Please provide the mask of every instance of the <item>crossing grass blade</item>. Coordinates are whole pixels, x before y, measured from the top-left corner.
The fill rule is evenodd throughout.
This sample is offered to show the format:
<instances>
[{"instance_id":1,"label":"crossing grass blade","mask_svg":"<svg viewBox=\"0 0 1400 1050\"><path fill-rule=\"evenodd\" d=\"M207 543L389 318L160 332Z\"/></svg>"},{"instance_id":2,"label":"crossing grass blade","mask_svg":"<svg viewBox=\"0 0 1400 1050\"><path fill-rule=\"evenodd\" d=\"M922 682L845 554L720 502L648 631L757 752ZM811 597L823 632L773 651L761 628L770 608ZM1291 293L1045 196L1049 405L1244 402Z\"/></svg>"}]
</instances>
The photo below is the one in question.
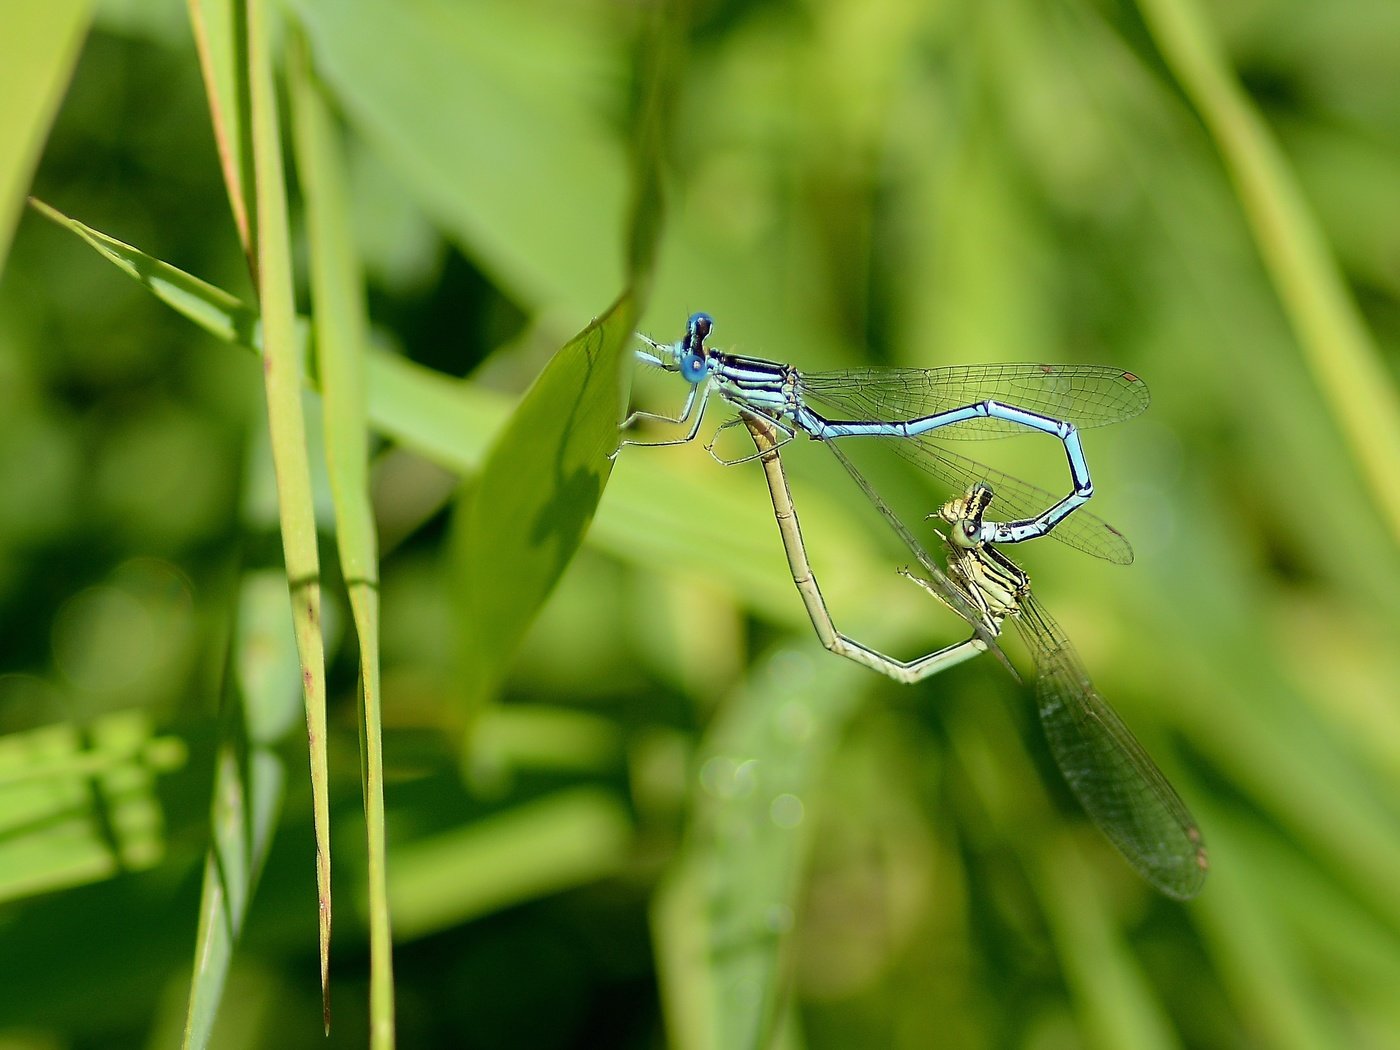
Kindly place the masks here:
<instances>
[{"instance_id":1,"label":"crossing grass blade","mask_svg":"<svg viewBox=\"0 0 1400 1050\"><path fill-rule=\"evenodd\" d=\"M752 499L734 491L730 481L735 472L706 471L678 472L662 458L633 456L611 484L611 494L600 508L587 542L632 563L654 567L673 565L688 550L684 526L699 519L729 538L728 557L710 568L716 582L744 595L750 605L771 621L805 629L807 622L800 604L793 600L791 580L772 545L772 517L757 488ZM509 401L498 393L454 379L380 349L371 349L366 360L369 422L380 433L455 473L475 475L508 417ZM30 200L33 208L76 236L166 304L216 338L256 354L262 353L262 328L255 311L233 295L64 214L42 201ZM804 494L803 519L838 537L844 556L835 568L824 570L823 579L833 597L843 592L853 599L868 589L858 583L879 571L867 533L852 522L848 507L819 493ZM302 321L297 328L300 356L309 354L310 327Z\"/></svg>"}]
</instances>

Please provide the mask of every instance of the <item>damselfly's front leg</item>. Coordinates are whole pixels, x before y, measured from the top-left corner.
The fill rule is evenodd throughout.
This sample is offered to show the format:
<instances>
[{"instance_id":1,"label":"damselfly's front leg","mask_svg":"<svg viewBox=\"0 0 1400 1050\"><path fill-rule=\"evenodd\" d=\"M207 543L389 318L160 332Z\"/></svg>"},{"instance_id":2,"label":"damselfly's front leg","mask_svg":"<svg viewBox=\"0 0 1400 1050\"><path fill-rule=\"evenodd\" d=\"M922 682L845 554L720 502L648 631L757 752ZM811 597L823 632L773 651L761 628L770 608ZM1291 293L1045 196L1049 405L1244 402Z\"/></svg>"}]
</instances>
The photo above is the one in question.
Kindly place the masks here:
<instances>
[{"instance_id":1,"label":"damselfly's front leg","mask_svg":"<svg viewBox=\"0 0 1400 1050\"><path fill-rule=\"evenodd\" d=\"M681 412L677 417L670 417L660 414L641 411L635 411L629 414L620 425L619 429L625 430L638 420L645 420L671 424L682 424L688 421L694 411L694 421L687 434L681 438L657 441L647 441L628 439L621 441L610 457L615 459L622 447L632 445L654 447L678 445L694 441L702 424L708 399L708 382L697 386L691 386L689 394Z\"/></svg>"}]
</instances>

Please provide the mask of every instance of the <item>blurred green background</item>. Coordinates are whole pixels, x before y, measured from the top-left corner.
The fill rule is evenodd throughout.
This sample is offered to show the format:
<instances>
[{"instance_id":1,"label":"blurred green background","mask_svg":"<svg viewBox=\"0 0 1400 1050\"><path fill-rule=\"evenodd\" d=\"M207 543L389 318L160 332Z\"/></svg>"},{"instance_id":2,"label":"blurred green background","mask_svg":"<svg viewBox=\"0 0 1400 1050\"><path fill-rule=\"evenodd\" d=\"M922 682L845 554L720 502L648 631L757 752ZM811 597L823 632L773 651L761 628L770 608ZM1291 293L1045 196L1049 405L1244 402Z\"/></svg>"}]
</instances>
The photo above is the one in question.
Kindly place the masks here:
<instances>
[{"instance_id":1,"label":"blurred green background","mask_svg":"<svg viewBox=\"0 0 1400 1050\"><path fill-rule=\"evenodd\" d=\"M552 353L620 291L629 120L639 88L635 11L600 0L293 0L345 132L352 213L377 343L454 379L476 443L446 457L410 433L376 447L372 476L381 542L387 799L400 1046L1221 1047L1400 1047L1400 561L1395 520L1394 347L1400 344L1400 6L1259 0L1198 10L1188 2L697 2L679 77L666 233L643 331L672 340L693 309L717 316L716 344L816 368L1024 360L1110 362L1146 377L1155 399L1146 417L1085 438L1104 515L1133 539L1138 561L1122 570L1047 541L1023 552L1040 596L1075 640L1098 685L1175 783L1205 830L1213 871L1199 900L1178 906L1141 884L1073 805L1040 740L1032 695L987 657L906 689L822 653L791 586L757 466L720 467L697 446L623 452L587 537L513 662L497 703L469 705L456 680L471 628L454 593L456 537L488 436ZM249 653L297 695L276 537L257 361L198 331L64 230L24 210L0 283L0 1048L167 1046L178 1040L188 997L223 693ZM185 8L177 3L101 2L84 40L82 4L24 5L37 31L58 7L80 47L65 90L62 42L47 52L56 108L28 191L74 217L250 301ZM293 724L282 747L288 793L232 969L213 1046L320 1046L311 820L304 741ZM959 627L893 572L907 560L824 451L800 441L784 453L817 571L842 629L907 656L956 639ZM342 590L326 593L337 904L331 1045L364 1045L367 971L355 651ZM1058 491L1064 467L1047 443L1029 439L957 448ZM896 460L869 469L913 523L946 496ZM672 376L637 377L637 401L667 411L684 396ZM10 128L12 200L29 184L18 132ZM0 84L32 101L41 70Z\"/></svg>"}]
</instances>

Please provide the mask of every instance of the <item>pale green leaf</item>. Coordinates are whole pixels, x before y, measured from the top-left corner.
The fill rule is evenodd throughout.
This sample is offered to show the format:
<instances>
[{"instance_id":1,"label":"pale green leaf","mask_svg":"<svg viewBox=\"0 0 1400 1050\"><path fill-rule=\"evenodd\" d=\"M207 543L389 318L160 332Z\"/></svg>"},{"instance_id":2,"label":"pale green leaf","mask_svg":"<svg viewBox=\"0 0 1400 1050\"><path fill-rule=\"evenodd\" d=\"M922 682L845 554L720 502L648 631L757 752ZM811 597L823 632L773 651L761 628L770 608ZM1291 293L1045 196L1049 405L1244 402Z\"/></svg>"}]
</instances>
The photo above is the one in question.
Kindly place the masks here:
<instances>
[{"instance_id":1,"label":"pale green leaf","mask_svg":"<svg viewBox=\"0 0 1400 1050\"><path fill-rule=\"evenodd\" d=\"M88 0L7 0L0 37L0 274L4 267L14 229L38 158L87 30L91 6Z\"/></svg>"}]
</instances>

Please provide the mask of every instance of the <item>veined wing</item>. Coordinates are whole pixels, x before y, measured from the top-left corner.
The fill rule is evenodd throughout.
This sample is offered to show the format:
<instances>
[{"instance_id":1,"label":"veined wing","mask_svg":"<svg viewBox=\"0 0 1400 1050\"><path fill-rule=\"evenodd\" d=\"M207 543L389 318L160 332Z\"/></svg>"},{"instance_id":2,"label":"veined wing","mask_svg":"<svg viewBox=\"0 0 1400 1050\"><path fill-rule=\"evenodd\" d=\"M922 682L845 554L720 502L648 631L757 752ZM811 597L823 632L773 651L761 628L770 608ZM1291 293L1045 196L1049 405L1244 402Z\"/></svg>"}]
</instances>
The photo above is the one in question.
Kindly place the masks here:
<instances>
[{"instance_id":1,"label":"veined wing","mask_svg":"<svg viewBox=\"0 0 1400 1050\"><path fill-rule=\"evenodd\" d=\"M939 480L953 493L963 493L979 481L986 482L995 493L996 521L1034 518L1058 502L1057 498L1037 487L950 451L926 436L914 438L880 438L883 444ZM1080 507L1057 525L1047 535L1091 555L1117 564L1130 565L1133 559L1132 546L1122 533L1101 518ZM834 449L843 438L825 442ZM951 427L934 432L941 438Z\"/></svg>"},{"instance_id":2,"label":"veined wing","mask_svg":"<svg viewBox=\"0 0 1400 1050\"><path fill-rule=\"evenodd\" d=\"M1151 399L1146 383L1136 375L1111 366L1015 363L950 366L932 369L859 369L801 374L802 396L815 410L833 419L892 422L918 418L987 400L995 400L1071 423L1081 429L1102 426L1133 418L1147 408ZM1027 432L1026 427L1004 420L976 419L940 429L940 438L987 438Z\"/></svg>"},{"instance_id":3,"label":"veined wing","mask_svg":"<svg viewBox=\"0 0 1400 1050\"><path fill-rule=\"evenodd\" d=\"M1202 835L1182 800L1125 724L1096 691L1070 642L1033 595L1025 593L1015 620L1032 652L1036 668L1040 718L1052 753L1070 787L1090 817L1143 877L1166 895L1182 901L1194 897L1201 889L1207 872L1207 856Z\"/></svg>"},{"instance_id":4,"label":"veined wing","mask_svg":"<svg viewBox=\"0 0 1400 1050\"><path fill-rule=\"evenodd\" d=\"M948 578L939 566L880 495L840 448L840 441L830 441L827 446L914 556L926 575L926 583L948 607L969 623L975 633L997 657L1013 676L1019 680L1019 676L997 643L997 635L985 629L980 613Z\"/></svg>"}]
</instances>

